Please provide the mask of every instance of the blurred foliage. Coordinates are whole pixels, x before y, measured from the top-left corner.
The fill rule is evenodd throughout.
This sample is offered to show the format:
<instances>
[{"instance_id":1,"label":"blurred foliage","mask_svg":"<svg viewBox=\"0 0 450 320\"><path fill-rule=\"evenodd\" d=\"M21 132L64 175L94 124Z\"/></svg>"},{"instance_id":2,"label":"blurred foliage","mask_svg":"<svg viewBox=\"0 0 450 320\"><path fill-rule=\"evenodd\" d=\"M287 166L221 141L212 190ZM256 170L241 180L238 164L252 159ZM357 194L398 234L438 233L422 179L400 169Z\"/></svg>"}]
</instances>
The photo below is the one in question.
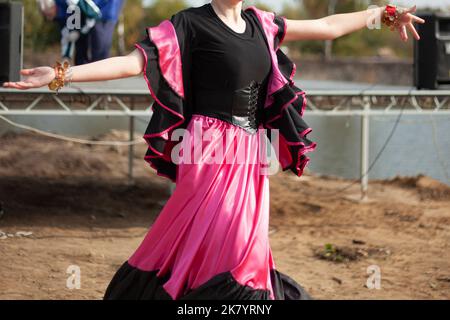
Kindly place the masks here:
<instances>
[{"instance_id":1,"label":"blurred foliage","mask_svg":"<svg viewBox=\"0 0 450 320\"><path fill-rule=\"evenodd\" d=\"M243 4L244 7L255 6L258 8L262 10L269 11L273 11L271 7L266 4L261 2L262 1L256 1L246 0Z\"/></svg>"},{"instance_id":2,"label":"blurred foliage","mask_svg":"<svg viewBox=\"0 0 450 320\"><path fill-rule=\"evenodd\" d=\"M122 17L124 25L125 39L125 44L128 49L132 48L133 44L138 41L141 40L145 32L145 11L142 7L142 0L125 0L124 6L122 10ZM117 48L117 31L114 36L113 43L113 49Z\"/></svg>"},{"instance_id":3,"label":"blurred foliage","mask_svg":"<svg viewBox=\"0 0 450 320\"><path fill-rule=\"evenodd\" d=\"M383 51L401 57L408 57L412 56L412 40L405 44L400 41L398 35L384 27L380 29L370 30L366 28L357 32L341 37L333 41L332 50L334 56L377 56ZM299 0L293 5L285 5L281 13L289 19L315 19L324 17L328 15L328 0ZM387 1L345 0L336 1L335 14L366 10L371 5L384 5ZM290 52L294 52L313 55L323 55L324 49L324 41L301 41L289 44Z\"/></svg>"},{"instance_id":4,"label":"blurred foliage","mask_svg":"<svg viewBox=\"0 0 450 320\"><path fill-rule=\"evenodd\" d=\"M158 24L164 19L169 18L175 13L187 7L187 2L183 0L155 0L151 6L143 7L142 0L125 0L124 7L122 11L125 30L125 41L127 49L131 49L134 43L145 36L145 27ZM23 0L25 20L24 27L24 45L26 49L30 49L36 51L43 51L50 46L59 44L60 34L58 24L55 22L46 20L40 13L36 0ZM114 35L114 44L117 44L117 34Z\"/></svg>"},{"instance_id":5,"label":"blurred foliage","mask_svg":"<svg viewBox=\"0 0 450 320\"><path fill-rule=\"evenodd\" d=\"M181 10L188 7L187 1L182 0L155 0L152 5L145 9L146 13L146 21L147 25L155 25L162 21L162 20L170 18L172 15Z\"/></svg>"},{"instance_id":6,"label":"blurred foliage","mask_svg":"<svg viewBox=\"0 0 450 320\"><path fill-rule=\"evenodd\" d=\"M380 30L370 30L366 29L345 36L333 41L333 54L337 56L374 56L387 52L400 57L410 57L412 53L412 40L406 44L399 41L398 34L391 32L385 27ZM177 12L189 6L188 2L184 0L153 0L149 6L143 7L143 0L125 0L124 8L122 12L125 30L125 42L127 50L131 50L134 43L142 39L145 35L145 27L156 25L163 20L169 18ZM59 29L56 23L45 20L40 13L35 0L23 0L25 7L25 47L34 51L41 51L50 46L59 44ZM298 0L292 4L285 4L282 10L276 13L290 19L316 19L328 15L328 0ZM323 55L324 41L299 41L288 44L291 54L302 54ZM370 5L383 5L386 1L380 0L338 0L336 6L336 13L342 13L363 10ZM254 5L263 10L272 11L271 7L257 0L246 0L244 6ZM113 53L117 42L117 35L115 35Z\"/></svg>"},{"instance_id":7,"label":"blurred foliage","mask_svg":"<svg viewBox=\"0 0 450 320\"><path fill-rule=\"evenodd\" d=\"M40 13L36 0L23 0L24 8L24 47L36 51L41 51L51 46L59 43L59 28L57 24L51 21L47 21Z\"/></svg>"},{"instance_id":8,"label":"blurred foliage","mask_svg":"<svg viewBox=\"0 0 450 320\"><path fill-rule=\"evenodd\" d=\"M144 38L146 34L146 27L153 26L159 24L162 20L170 18L172 15L181 10L188 7L187 1L181 0L155 0L152 5L145 7L142 4L143 0L126 0L122 11L125 31L125 43L127 50L131 50L136 42ZM117 42L117 35L114 36L114 46Z\"/></svg>"}]
</instances>

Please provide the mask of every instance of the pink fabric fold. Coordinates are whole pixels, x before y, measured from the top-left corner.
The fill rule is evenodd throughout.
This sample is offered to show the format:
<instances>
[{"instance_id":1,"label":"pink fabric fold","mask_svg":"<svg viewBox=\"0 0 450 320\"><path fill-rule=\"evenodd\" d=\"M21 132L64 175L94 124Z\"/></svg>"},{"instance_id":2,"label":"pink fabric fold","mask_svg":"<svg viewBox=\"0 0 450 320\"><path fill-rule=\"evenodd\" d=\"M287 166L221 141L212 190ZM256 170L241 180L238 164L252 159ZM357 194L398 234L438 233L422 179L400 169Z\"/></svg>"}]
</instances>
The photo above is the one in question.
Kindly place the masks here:
<instances>
[{"instance_id":1,"label":"pink fabric fold","mask_svg":"<svg viewBox=\"0 0 450 320\"><path fill-rule=\"evenodd\" d=\"M213 129L215 133L211 138L201 142L204 160L199 163L182 163L178 165L178 175L176 188L138 249L129 260L130 265L146 271L159 270L158 277L171 275L163 287L173 299L179 298L189 290L200 286L220 273L229 272L238 283L256 289L269 290L272 298L274 298L269 271L275 268L268 239L269 212L269 178L263 171L266 159L266 146L262 141L260 134L251 135L242 129L222 120L201 115L194 115L187 128L187 132L184 136L180 155L194 154L195 132ZM236 159L226 163L208 163L207 159L218 155L218 146L222 146L223 159Z\"/></svg>"},{"instance_id":2,"label":"pink fabric fold","mask_svg":"<svg viewBox=\"0 0 450 320\"><path fill-rule=\"evenodd\" d=\"M172 23L168 20L164 20L157 26L148 28L148 34L158 49L159 57L159 63L160 69L165 79L173 90L181 97L184 98L184 92L182 68L182 63L181 54L177 38L176 32Z\"/></svg>"}]
</instances>

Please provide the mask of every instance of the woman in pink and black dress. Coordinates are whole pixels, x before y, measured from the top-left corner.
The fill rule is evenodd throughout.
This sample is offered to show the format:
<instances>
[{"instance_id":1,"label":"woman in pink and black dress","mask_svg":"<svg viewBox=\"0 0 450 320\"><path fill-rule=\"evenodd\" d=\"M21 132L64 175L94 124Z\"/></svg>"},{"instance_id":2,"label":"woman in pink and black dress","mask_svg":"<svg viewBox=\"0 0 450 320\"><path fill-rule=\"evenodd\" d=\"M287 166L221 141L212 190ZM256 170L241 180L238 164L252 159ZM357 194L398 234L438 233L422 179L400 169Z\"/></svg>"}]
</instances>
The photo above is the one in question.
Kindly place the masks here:
<instances>
[{"instance_id":1,"label":"woman in pink and black dress","mask_svg":"<svg viewBox=\"0 0 450 320\"><path fill-rule=\"evenodd\" d=\"M279 48L283 42L307 39L333 39L365 27L369 19L386 16L403 40L407 40L407 29L418 39L412 22L424 22L411 14L415 7L402 12L390 6L367 11L336 15L314 20L292 20L252 7L243 10L240 0L215 0L200 7L182 10L160 24L147 29L147 37L136 45L136 50L127 56L112 58L89 64L69 68L65 81L96 81L128 77L142 72L154 101L152 118L144 135L149 147L144 159L159 173L177 183L174 191L139 247L117 272L106 290L104 299L309 299L308 295L298 283L276 269L269 243L269 184L267 162L268 147L263 136L277 130L279 134L277 156L282 168L300 176L309 160L305 153L315 150L316 144L307 138L311 130L302 118L306 103L305 93L294 84L295 66ZM56 77L51 67L22 70L25 80L5 86L24 89L46 85Z\"/></svg>"}]
</instances>

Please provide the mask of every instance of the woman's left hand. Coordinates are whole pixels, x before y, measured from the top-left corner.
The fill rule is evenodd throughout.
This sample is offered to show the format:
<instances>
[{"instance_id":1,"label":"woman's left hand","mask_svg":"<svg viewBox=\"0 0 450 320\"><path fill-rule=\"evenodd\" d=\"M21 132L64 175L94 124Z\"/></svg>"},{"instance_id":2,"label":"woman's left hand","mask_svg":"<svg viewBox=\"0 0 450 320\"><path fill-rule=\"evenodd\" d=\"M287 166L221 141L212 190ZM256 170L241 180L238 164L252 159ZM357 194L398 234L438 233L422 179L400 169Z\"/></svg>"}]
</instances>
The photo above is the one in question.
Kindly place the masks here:
<instances>
[{"instance_id":1,"label":"woman's left hand","mask_svg":"<svg viewBox=\"0 0 450 320\"><path fill-rule=\"evenodd\" d=\"M420 36L412 23L418 23L422 24L426 21L412 14L416 12L416 6L404 10L399 16L398 20L398 24L395 28L399 33L402 41L408 41L408 30L413 35L416 40L420 40Z\"/></svg>"}]
</instances>

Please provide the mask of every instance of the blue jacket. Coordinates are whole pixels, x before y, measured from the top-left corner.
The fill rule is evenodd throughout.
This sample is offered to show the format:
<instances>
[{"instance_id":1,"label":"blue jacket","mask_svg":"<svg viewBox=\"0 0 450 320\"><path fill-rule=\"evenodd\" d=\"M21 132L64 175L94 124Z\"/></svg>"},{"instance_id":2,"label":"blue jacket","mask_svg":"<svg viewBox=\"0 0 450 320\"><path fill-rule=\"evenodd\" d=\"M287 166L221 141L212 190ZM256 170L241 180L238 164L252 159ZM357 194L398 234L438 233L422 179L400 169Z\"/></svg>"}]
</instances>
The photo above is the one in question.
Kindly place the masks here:
<instances>
[{"instance_id":1,"label":"blue jacket","mask_svg":"<svg viewBox=\"0 0 450 320\"><path fill-rule=\"evenodd\" d=\"M101 9L102 16L101 20L106 21L117 21L119 17L123 4L123 0L93 0L96 5ZM57 7L57 14L55 19L60 20L65 20L67 17L67 5L66 0L54 0Z\"/></svg>"},{"instance_id":2,"label":"blue jacket","mask_svg":"<svg viewBox=\"0 0 450 320\"><path fill-rule=\"evenodd\" d=\"M100 9L102 14L102 20L108 20L117 21L119 17L122 8L123 2L123 0L94 0L94 1Z\"/></svg>"}]
</instances>

